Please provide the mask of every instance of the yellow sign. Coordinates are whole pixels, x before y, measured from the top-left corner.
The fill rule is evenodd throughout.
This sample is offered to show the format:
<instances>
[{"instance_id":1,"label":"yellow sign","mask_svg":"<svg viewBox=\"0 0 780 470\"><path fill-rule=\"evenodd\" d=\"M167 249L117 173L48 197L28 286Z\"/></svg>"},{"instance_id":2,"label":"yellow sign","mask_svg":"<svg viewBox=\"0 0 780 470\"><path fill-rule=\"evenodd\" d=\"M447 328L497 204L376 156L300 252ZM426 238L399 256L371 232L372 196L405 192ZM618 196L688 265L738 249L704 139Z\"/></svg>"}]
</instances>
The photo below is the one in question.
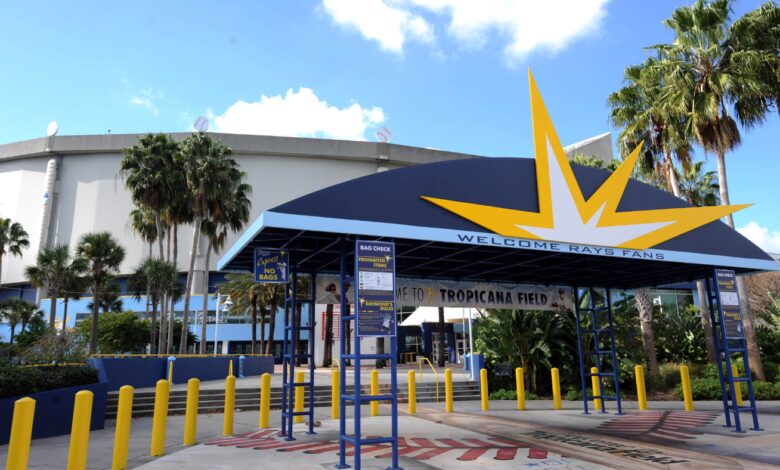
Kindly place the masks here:
<instances>
[{"instance_id":1,"label":"yellow sign","mask_svg":"<svg viewBox=\"0 0 780 470\"><path fill-rule=\"evenodd\" d=\"M721 206L670 208L618 212L617 209L641 150L640 144L589 198L585 199L564 152L530 70L529 75L538 194L539 212L531 212L459 201L420 196L426 200L475 223L501 236L643 250L649 248L744 208L750 204Z\"/></svg>"}]
</instances>

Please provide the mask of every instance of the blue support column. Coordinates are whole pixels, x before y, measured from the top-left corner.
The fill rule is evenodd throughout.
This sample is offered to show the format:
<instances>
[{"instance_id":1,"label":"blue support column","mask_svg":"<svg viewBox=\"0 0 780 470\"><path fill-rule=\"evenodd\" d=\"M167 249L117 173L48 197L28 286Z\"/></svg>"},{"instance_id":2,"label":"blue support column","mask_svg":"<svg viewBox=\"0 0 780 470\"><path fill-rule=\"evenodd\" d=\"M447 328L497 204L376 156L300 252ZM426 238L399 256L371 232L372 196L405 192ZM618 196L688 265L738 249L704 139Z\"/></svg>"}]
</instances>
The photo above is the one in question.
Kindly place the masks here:
<instances>
[{"instance_id":1,"label":"blue support column","mask_svg":"<svg viewBox=\"0 0 780 470\"><path fill-rule=\"evenodd\" d=\"M309 327L308 334L309 356L308 360L309 368L309 409L309 434L315 434L314 429L314 411L315 399L314 395L315 387L315 355L316 319L315 311L316 301L316 273L312 273L310 279L310 296L308 321Z\"/></svg>"},{"instance_id":2,"label":"blue support column","mask_svg":"<svg viewBox=\"0 0 780 470\"><path fill-rule=\"evenodd\" d=\"M575 310L576 320L577 342L580 367L581 386L583 401L584 414L588 414L587 386L586 382L585 367L584 354L582 345L581 314L579 294L577 287L573 287L573 298Z\"/></svg>"},{"instance_id":3,"label":"blue support column","mask_svg":"<svg viewBox=\"0 0 780 470\"><path fill-rule=\"evenodd\" d=\"M340 324L339 333L339 351L340 387L341 393L340 397L339 432L339 463L336 467L342 469L351 467L346 464L346 448L345 444L346 426L346 401L343 396L346 390L346 369L344 356L346 355L346 343L349 339L345 337L347 317L346 312L347 299L345 295L346 275L346 242L342 241L341 246L339 286L340 300L340 313L339 318Z\"/></svg>"},{"instance_id":4,"label":"blue support column","mask_svg":"<svg viewBox=\"0 0 780 470\"><path fill-rule=\"evenodd\" d=\"M720 323L716 317L715 313L716 309L715 296L712 294L711 279L705 280L713 338L717 358L716 362L719 374L723 405L726 424L725 427L732 427L726 386L724 379L722 359L723 351L721 344L722 340L721 338Z\"/></svg>"}]
</instances>

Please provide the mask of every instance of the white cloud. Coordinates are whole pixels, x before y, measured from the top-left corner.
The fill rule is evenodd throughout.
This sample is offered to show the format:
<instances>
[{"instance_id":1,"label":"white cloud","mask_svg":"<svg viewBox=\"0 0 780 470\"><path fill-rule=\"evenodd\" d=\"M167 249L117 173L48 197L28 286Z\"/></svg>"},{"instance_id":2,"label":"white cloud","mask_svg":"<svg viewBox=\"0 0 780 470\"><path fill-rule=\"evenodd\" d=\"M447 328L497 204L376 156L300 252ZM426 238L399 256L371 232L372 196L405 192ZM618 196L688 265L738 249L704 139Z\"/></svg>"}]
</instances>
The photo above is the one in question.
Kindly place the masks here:
<instances>
[{"instance_id":1,"label":"white cloud","mask_svg":"<svg viewBox=\"0 0 780 470\"><path fill-rule=\"evenodd\" d=\"M325 10L338 25L356 28L365 39L378 41L382 49L401 54L405 42L411 40L427 43L431 42L434 37L433 26L420 16L405 8L396 7L397 2L385 0L323 0L322 4Z\"/></svg>"},{"instance_id":2,"label":"white cloud","mask_svg":"<svg viewBox=\"0 0 780 470\"><path fill-rule=\"evenodd\" d=\"M492 35L498 35L505 43L504 52L509 63L514 62L537 50L559 51L575 39L589 34L597 30L606 13L607 0L479 0L322 0L325 10L337 24L355 26L366 39L378 41L383 49L402 53L404 43L411 40L427 43L435 43L435 31L432 17L448 22L447 33L461 45L471 49L485 47ZM427 14L427 18L422 15L421 10Z\"/></svg>"},{"instance_id":3,"label":"white cloud","mask_svg":"<svg viewBox=\"0 0 780 470\"><path fill-rule=\"evenodd\" d=\"M765 251L772 253L780 253L780 231L771 231L767 228L760 225L756 221L751 221L746 226L740 227L737 230L744 236L760 247Z\"/></svg>"},{"instance_id":4,"label":"white cloud","mask_svg":"<svg viewBox=\"0 0 780 470\"><path fill-rule=\"evenodd\" d=\"M146 109L155 116L159 116L159 111L156 105L155 101L163 96L163 93L149 89L143 89L136 95L132 96L129 102L133 105L140 106Z\"/></svg>"},{"instance_id":5,"label":"white cloud","mask_svg":"<svg viewBox=\"0 0 780 470\"><path fill-rule=\"evenodd\" d=\"M285 95L268 96L262 95L259 101L253 102L238 101L232 105L222 114L213 117L215 131L233 133L302 137L319 137L352 140L366 140L365 134L368 128L376 126L384 122L385 118L383 110L378 107L365 108L354 102L349 107L339 108L319 99L312 89L301 87L298 91L288 90Z\"/></svg>"}]
</instances>

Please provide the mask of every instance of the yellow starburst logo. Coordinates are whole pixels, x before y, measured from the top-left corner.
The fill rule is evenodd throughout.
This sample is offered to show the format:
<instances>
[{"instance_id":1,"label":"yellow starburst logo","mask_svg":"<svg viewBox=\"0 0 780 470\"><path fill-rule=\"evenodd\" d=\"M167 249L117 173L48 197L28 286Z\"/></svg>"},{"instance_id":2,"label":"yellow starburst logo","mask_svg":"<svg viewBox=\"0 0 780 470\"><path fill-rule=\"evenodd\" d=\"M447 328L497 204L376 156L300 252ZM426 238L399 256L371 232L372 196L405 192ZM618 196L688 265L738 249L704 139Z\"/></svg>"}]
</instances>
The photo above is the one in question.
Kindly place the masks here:
<instances>
[{"instance_id":1,"label":"yellow starburst logo","mask_svg":"<svg viewBox=\"0 0 780 470\"><path fill-rule=\"evenodd\" d=\"M477 224L501 236L643 250L649 248L744 208L750 204L722 206L670 208L618 212L617 209L641 150L640 144L589 198L584 197L564 152L532 75L529 70L539 212L531 212L424 196L422 198Z\"/></svg>"}]
</instances>

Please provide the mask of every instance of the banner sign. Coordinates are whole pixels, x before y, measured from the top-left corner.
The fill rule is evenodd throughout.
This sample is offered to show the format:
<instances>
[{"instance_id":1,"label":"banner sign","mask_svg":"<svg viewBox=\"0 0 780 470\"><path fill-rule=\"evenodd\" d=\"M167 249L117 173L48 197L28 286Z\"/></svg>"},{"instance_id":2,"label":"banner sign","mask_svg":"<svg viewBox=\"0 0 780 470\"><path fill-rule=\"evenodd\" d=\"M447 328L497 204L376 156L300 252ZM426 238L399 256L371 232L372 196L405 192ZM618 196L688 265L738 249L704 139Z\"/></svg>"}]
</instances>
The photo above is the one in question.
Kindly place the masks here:
<instances>
[{"instance_id":1,"label":"banner sign","mask_svg":"<svg viewBox=\"0 0 780 470\"><path fill-rule=\"evenodd\" d=\"M355 276L356 284L356 306L355 310L357 327L356 332L357 336L396 336L395 270L395 261L394 244L389 242L362 241L358 240L355 247L356 272Z\"/></svg>"},{"instance_id":2,"label":"banner sign","mask_svg":"<svg viewBox=\"0 0 780 470\"><path fill-rule=\"evenodd\" d=\"M567 311L573 309L571 289L567 287L543 286L515 284L500 284L402 278L396 278L396 305L401 306L423 306L469 308L499 308L525 310ZM316 298L318 304L340 304L339 282L337 276L322 275L317 277ZM347 283L347 301L352 303L351 284Z\"/></svg>"},{"instance_id":3,"label":"banner sign","mask_svg":"<svg viewBox=\"0 0 780 470\"><path fill-rule=\"evenodd\" d=\"M735 273L733 270L729 270L715 269L715 275L719 297L719 301L723 313L726 336L732 338L740 338L744 337L742 318Z\"/></svg>"},{"instance_id":4,"label":"banner sign","mask_svg":"<svg viewBox=\"0 0 780 470\"><path fill-rule=\"evenodd\" d=\"M262 248L255 248L254 253L254 274L255 282L260 283L287 283L289 279L289 268L288 253L286 250Z\"/></svg>"}]
</instances>

